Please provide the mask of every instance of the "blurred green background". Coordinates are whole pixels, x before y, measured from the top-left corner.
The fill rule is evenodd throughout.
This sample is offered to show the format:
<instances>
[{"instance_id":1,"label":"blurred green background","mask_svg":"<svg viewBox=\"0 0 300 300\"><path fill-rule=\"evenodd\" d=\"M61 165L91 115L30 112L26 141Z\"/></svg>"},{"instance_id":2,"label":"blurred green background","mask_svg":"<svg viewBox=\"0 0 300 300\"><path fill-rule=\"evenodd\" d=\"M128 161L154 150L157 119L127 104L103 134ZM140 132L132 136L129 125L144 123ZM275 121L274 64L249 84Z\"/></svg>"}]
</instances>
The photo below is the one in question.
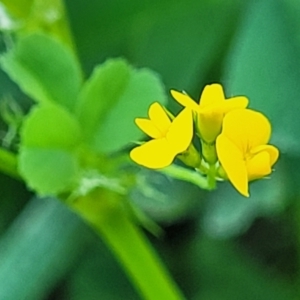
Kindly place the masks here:
<instances>
[{"instance_id":1,"label":"blurred green background","mask_svg":"<svg viewBox=\"0 0 300 300\"><path fill-rule=\"evenodd\" d=\"M148 236L188 299L215 300L264 299L283 300L300 299L300 275L299 271L300 241L300 189L299 185L300 149L300 2L295 0L261 0L251 1L227 0L154 0L150 1L126 0L100 1L66 0L65 4L78 53L86 76L90 75L94 66L111 57L125 57L134 66L151 68L160 74L167 91L172 88L186 91L197 100L205 84L221 81L228 96L243 94L250 98L250 108L261 111L269 117L273 126L272 142L280 149L281 155L271 178L252 183L250 189L251 197L247 199L239 195L229 183L220 183L215 192L205 192L190 184L176 181L155 172L141 169L138 174L138 183L131 194L131 200L164 229L164 235L159 238ZM92 231L55 199L38 199L19 181L0 175L0 300L67 299L76 300L113 299L140 299L114 258ZM0 77L1 104L9 97L16 99L25 112L31 103L2 71ZM9 144L8 131L14 139L13 130L1 119L0 136L3 147ZM1 36L0 45L3 51L10 40L5 31ZM168 107L174 112L180 108L170 99Z\"/></svg>"}]
</instances>

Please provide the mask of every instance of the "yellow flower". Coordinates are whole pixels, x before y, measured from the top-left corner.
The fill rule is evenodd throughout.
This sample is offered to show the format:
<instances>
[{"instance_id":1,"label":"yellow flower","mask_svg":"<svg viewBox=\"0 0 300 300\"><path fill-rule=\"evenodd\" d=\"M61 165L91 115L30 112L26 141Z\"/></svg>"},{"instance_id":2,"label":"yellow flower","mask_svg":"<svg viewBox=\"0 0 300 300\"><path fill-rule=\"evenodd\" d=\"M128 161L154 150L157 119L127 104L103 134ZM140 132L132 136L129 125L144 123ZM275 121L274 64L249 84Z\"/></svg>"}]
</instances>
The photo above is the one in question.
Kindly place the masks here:
<instances>
[{"instance_id":1,"label":"yellow flower","mask_svg":"<svg viewBox=\"0 0 300 300\"><path fill-rule=\"evenodd\" d=\"M159 103L155 102L150 106L148 114L150 119L140 118L136 118L135 122L140 129L153 139L133 149L130 153L131 159L137 163L143 166L154 169L162 168L170 165L173 161L176 155L185 151L189 146L191 142L193 134L193 121L191 109L184 109L179 114L172 122L163 108Z\"/></svg>"},{"instance_id":2,"label":"yellow flower","mask_svg":"<svg viewBox=\"0 0 300 300\"><path fill-rule=\"evenodd\" d=\"M217 137L216 144L217 153L219 160L229 179L235 188L244 196L249 197L248 188L248 182L257 179L267 176L272 172L272 167L277 160L279 155L278 149L271 145L267 145L271 134L271 126L267 118L261 113L248 109L237 109L229 113L224 117L223 124L222 133Z\"/></svg>"},{"instance_id":3,"label":"yellow flower","mask_svg":"<svg viewBox=\"0 0 300 300\"><path fill-rule=\"evenodd\" d=\"M196 120L197 128L201 137L206 143L210 144L214 143L217 137L221 131L223 118L225 114L234 109L243 108L247 107L248 103L248 99L246 97L240 96L227 99L225 98L222 86L219 84L213 84L205 86L205 87L200 98L199 105L191 98L187 95L173 90L171 90L172 97L183 106L189 108L195 112L196 112Z\"/></svg>"}]
</instances>

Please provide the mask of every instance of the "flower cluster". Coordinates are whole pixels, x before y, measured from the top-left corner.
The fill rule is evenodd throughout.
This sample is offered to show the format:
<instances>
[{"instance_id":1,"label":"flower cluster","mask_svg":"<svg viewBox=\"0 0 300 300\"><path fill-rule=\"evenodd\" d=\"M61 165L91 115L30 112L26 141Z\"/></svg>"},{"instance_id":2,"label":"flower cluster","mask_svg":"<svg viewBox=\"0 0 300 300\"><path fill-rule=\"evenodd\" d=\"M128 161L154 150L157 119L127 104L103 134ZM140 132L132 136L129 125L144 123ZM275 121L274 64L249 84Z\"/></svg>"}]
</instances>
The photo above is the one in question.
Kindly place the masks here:
<instances>
[{"instance_id":1,"label":"flower cluster","mask_svg":"<svg viewBox=\"0 0 300 300\"><path fill-rule=\"evenodd\" d=\"M261 113L247 108L249 100L243 96L239 96L226 99L221 84L212 84L206 86L202 93L198 104L185 93L171 90L171 94L176 101L185 108L174 118L165 108L156 102L151 105L149 111L149 118L139 118L135 120L137 126L149 136L151 140L133 149L130 153L131 159L137 163L148 168L157 169L169 166L176 157L180 159L187 165L194 168L208 177L228 179L237 190L244 196L249 197L248 182L265 177L272 173L272 167L278 159L279 152L276 147L268 144L271 133L271 125L267 118ZM201 144L201 150L197 151L192 142L194 127Z\"/></svg>"}]
</instances>

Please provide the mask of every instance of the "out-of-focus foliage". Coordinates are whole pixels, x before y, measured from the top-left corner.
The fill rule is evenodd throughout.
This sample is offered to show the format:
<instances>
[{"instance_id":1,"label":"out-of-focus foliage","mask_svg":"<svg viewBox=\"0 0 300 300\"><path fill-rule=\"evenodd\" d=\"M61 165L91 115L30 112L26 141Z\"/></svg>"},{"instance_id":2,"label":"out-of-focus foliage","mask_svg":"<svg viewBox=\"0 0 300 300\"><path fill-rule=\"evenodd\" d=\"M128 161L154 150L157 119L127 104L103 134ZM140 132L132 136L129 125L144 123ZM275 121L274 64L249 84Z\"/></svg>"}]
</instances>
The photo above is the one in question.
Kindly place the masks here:
<instances>
[{"instance_id":1,"label":"out-of-focus foliage","mask_svg":"<svg viewBox=\"0 0 300 300\"><path fill-rule=\"evenodd\" d=\"M36 101L44 103L50 102L60 104L70 110L74 110L75 100L80 87L80 70L74 58L61 45L42 35L33 35L23 39L21 39L16 48L8 54L2 57L1 62L2 67L21 88L27 94ZM55 64L54 69L52 64Z\"/></svg>"},{"instance_id":2,"label":"out-of-focus foliage","mask_svg":"<svg viewBox=\"0 0 300 300\"><path fill-rule=\"evenodd\" d=\"M128 145L129 141L137 140L141 135L140 131L134 125L133 121L135 117L145 111L154 98L161 103L166 103L166 96L161 82L157 75L151 71L144 69L136 70L131 67L121 59L106 62L95 70L92 76L85 84L80 95L77 110L79 121L83 128L83 133L88 142L95 151L105 153L110 153L119 150ZM99 99L103 99L102 103Z\"/></svg>"},{"instance_id":3,"label":"out-of-focus foliage","mask_svg":"<svg viewBox=\"0 0 300 300\"><path fill-rule=\"evenodd\" d=\"M299 96L300 90L299 81L300 71L297 67L300 62L299 52L297 50L297 41L291 34L294 26L290 23L286 23L287 15L281 13L285 9L291 9L288 4L277 2L273 4L269 1L259 1L250 7L243 23L240 27L227 58L227 68L225 68L225 78L229 93L243 93L250 97L250 106L265 113L271 120L273 127L273 142L279 146L284 156L288 151L290 155L299 153L300 147L298 135L299 133L298 129L300 125L298 116L298 112L300 108Z\"/></svg>"},{"instance_id":4,"label":"out-of-focus foliage","mask_svg":"<svg viewBox=\"0 0 300 300\"><path fill-rule=\"evenodd\" d=\"M127 107L120 101L107 113L107 108L98 108L94 100L102 91L101 71L111 72L111 85L119 84L114 79L114 71L107 70L107 65L93 71L95 65L104 62L107 58L122 56L135 66L151 68L160 74L167 88L187 91L197 99L205 83L222 82L228 95L243 94L250 98L250 106L265 113L271 120L273 127L273 142L281 149L281 157L271 178L251 184L251 197L246 199L238 195L228 182L220 182L216 191L208 193L186 183L178 182L155 172L137 169L138 179L131 195L134 204L163 227L165 235L151 239L188 299L265 299L286 300L299 298L300 209L299 173L300 161L299 107L300 53L300 5L297 0L221 1L217 0L159 1L97 1L69 0L65 2L74 38L85 74L80 74L76 66L56 48L36 55L36 63L45 64L45 74L31 73L31 81L21 83L22 89L34 99L38 90L39 99L46 99L73 110L72 90L78 90L80 81L92 75L85 85L80 97L90 97L90 107L82 107L79 116L84 116L85 110L102 110L106 117L105 130L98 127L97 118L81 125L94 127L104 140L112 132L121 139L127 135L131 142L139 138L131 120L134 116L145 116L148 104L164 93L159 89L140 96L142 100ZM0 220L0 299L73 299L77 300L108 299L138 299L118 265L97 238L72 214L54 199L33 199L21 183L1 175ZM73 77L69 99L60 97L60 84L50 85L48 90L39 90L39 82L46 76L56 79L54 74L49 74L47 69L54 61L64 68L67 78ZM4 73L0 73L1 102L7 96L13 97L24 111L28 110L29 101ZM37 23L38 8L33 15L21 9L25 1L0 1L13 4L12 17L29 21L27 31L39 29L42 13ZM21 80L31 62L16 59L13 67L8 56L4 65L12 70L14 79ZM117 150L125 146L126 140L115 140L116 144L105 144L101 151ZM59 160L54 156L55 165L40 158L31 167L59 167ZM76 126L70 120L70 134L59 142L59 146L69 144L68 138L76 139ZM38 51L39 43L31 44L27 39L27 46L10 55L24 55L24 51ZM2 142L11 126L1 119L0 136ZM131 81L140 80L151 75L142 71L131 75ZM1 36L2 50L10 46L10 38L5 32ZM40 115L37 130L47 127L48 121ZM19 147L17 136L7 147ZM127 97L134 93L129 80ZM99 143L95 140L93 146L98 150ZM55 178L60 184L65 179ZM30 162L25 154L24 163Z\"/></svg>"},{"instance_id":5,"label":"out-of-focus foliage","mask_svg":"<svg viewBox=\"0 0 300 300\"><path fill-rule=\"evenodd\" d=\"M160 80L155 73L147 69L135 70L123 59L112 59L97 67L91 78L82 85L80 70L71 52L60 43L51 38L41 34L31 34L19 40L13 50L2 56L0 62L2 67L27 95L31 96L39 104L33 107L21 126L20 134L19 169L20 173L27 182L28 186L42 195L54 195L72 190L77 184L85 168L90 154L83 148L88 148L97 153L111 153L119 150L141 136L133 121L135 116L141 114L152 101L153 97L163 103L167 100Z\"/></svg>"}]
</instances>

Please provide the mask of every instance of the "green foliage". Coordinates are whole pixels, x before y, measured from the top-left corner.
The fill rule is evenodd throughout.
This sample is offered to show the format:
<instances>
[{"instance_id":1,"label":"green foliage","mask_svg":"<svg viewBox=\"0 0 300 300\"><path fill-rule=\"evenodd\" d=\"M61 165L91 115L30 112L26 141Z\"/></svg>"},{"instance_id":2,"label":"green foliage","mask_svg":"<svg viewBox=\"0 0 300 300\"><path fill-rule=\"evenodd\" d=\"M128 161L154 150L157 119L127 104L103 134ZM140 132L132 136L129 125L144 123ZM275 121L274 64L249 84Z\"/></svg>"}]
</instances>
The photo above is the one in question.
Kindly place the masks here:
<instances>
[{"instance_id":1,"label":"green foliage","mask_svg":"<svg viewBox=\"0 0 300 300\"><path fill-rule=\"evenodd\" d=\"M21 134L21 145L19 159L19 166L20 174L26 179L28 186L35 190L40 194L45 195L49 194L54 195L69 189L78 177L79 164L77 160L76 151L80 143L81 131L77 120L73 118L71 114L59 106L50 104L50 105L35 106L27 117L22 127Z\"/></svg>"},{"instance_id":2,"label":"green foliage","mask_svg":"<svg viewBox=\"0 0 300 300\"><path fill-rule=\"evenodd\" d=\"M81 83L81 73L77 62L70 51L60 43L54 39L42 34L32 34L20 39L12 50L1 57L0 62L1 66L9 75L21 88L25 93L39 103L56 103L61 105L72 111L74 108Z\"/></svg>"},{"instance_id":3,"label":"green foliage","mask_svg":"<svg viewBox=\"0 0 300 300\"><path fill-rule=\"evenodd\" d=\"M272 141L281 149L281 157L270 179L251 183L251 199L241 198L227 181L218 183L218 190L209 193L187 183L174 180L152 171L136 169L136 185L130 195L133 204L166 230L164 236L154 243L188 299L288 299L298 299L300 238L299 207L299 101L300 31L299 4L296 0L278 1L231 1L157 0L143 3L139 0L125 1L97 1L65 0L83 69L93 74L84 81L77 59L65 45L49 36L66 37L56 25L62 15L55 5L58 1L4 0L12 15L26 22L27 32L40 31L23 37L17 31L13 41L6 36L1 39L9 51L0 57L1 67L36 104L23 121L18 142L18 169L29 187L41 195L56 195L77 189L87 166L94 167L98 182L106 180L105 170L116 168L115 177L109 181L112 188L125 178L125 182L133 182L127 169L120 171L119 151L143 137L134 124L134 117L145 117L149 104L156 100L166 105L165 90L159 76L150 70L133 68L127 61L134 65L152 68L160 74L167 88L184 89L196 98L205 84L223 81L227 96L242 94L250 98L250 106L261 111L269 117L273 126ZM88 251L85 239L87 234L75 216L67 214L64 208L52 199L38 199L26 206L22 215L18 215L29 198L22 183L8 179L3 174L1 178L0 221L2 233L11 224L10 228L0 238L0 299L46 299L55 288L59 299L129 299L137 297L114 260L93 235L88 242L92 250ZM1 99L9 93L24 107L24 98L1 72ZM9 167L16 165L15 154L3 150L0 154L0 169L10 175ZM0 120L0 137L2 143L8 126ZM121 59L105 59L117 56L125 57ZM95 179L92 175L88 184Z\"/></svg>"},{"instance_id":4,"label":"green foliage","mask_svg":"<svg viewBox=\"0 0 300 300\"><path fill-rule=\"evenodd\" d=\"M131 69L131 75L127 85L121 96L115 106L111 109L109 113L97 129L94 141L95 148L106 153L118 150L127 145L129 141L135 141L141 138L142 134L133 121L136 116L144 116L147 109L154 100L164 104L166 103L166 95L162 83L155 73L145 69L137 70Z\"/></svg>"},{"instance_id":5,"label":"green foliage","mask_svg":"<svg viewBox=\"0 0 300 300\"><path fill-rule=\"evenodd\" d=\"M100 66L96 67L92 75L85 83L80 93L77 110L78 118L82 126L85 137L88 141L92 139L99 124L105 116L116 103L122 94L129 80L130 75L128 66L125 61L121 59L108 61Z\"/></svg>"},{"instance_id":6,"label":"green foliage","mask_svg":"<svg viewBox=\"0 0 300 300\"><path fill-rule=\"evenodd\" d=\"M98 152L102 152L107 153L119 150L128 144L128 142L138 140L142 135L140 131L133 122L135 117L144 116L150 104L157 101L165 105L166 99L164 88L159 78L154 72L145 69L135 70L122 59L114 59L106 62L102 65L96 68L91 78L85 83L80 97L78 109L78 117L91 146Z\"/></svg>"},{"instance_id":7,"label":"green foliage","mask_svg":"<svg viewBox=\"0 0 300 300\"><path fill-rule=\"evenodd\" d=\"M8 8L11 13L12 14L16 17L23 18L21 19L28 17L28 13L29 14L33 4L34 0L2 0L1 2Z\"/></svg>"},{"instance_id":8,"label":"green foliage","mask_svg":"<svg viewBox=\"0 0 300 300\"><path fill-rule=\"evenodd\" d=\"M117 0L99 4L98 0L90 0L89 7L84 0L77 0L75 6L71 0L67 0L73 32L77 38L77 44L84 68L88 70L92 69L95 63L109 56L125 55L135 64L152 68L160 74L168 88L187 89L189 92L192 88L198 98L200 89L204 84L206 80L213 80L212 75L219 74L220 70L219 66L226 52L228 44L238 24L241 10L245 5L247 1L232 0L224 1L209 1L179 0L175 2L171 0L155 0L143 3L138 0L127 1ZM93 40L93 47L87 47L91 42ZM99 21L99 11L101 11L101 21Z\"/></svg>"},{"instance_id":9,"label":"green foliage","mask_svg":"<svg viewBox=\"0 0 300 300\"><path fill-rule=\"evenodd\" d=\"M142 135L134 123L134 117L144 114L150 104L154 101L166 102L166 97L163 86L159 78L154 72L144 69L136 70L123 59L112 59L97 67L91 78L86 81L80 91L80 72L72 55L63 45L52 38L41 34L33 34L20 39L12 50L0 58L3 68L29 96L35 99L38 103L25 118L21 128L21 137L19 161L19 171L30 188L43 195L56 195L62 192L70 191L78 184L80 171L86 167L83 161L91 161L96 153L108 153L120 150L131 142L139 139ZM97 160L91 167L97 169L99 164ZM91 148L91 153L86 152L83 148Z\"/></svg>"},{"instance_id":10,"label":"green foliage","mask_svg":"<svg viewBox=\"0 0 300 300\"><path fill-rule=\"evenodd\" d=\"M230 93L247 95L250 100L250 106L265 113L271 120L273 127L273 141L281 150L296 153L300 151L300 143L299 134L300 120L298 114L300 107L299 97L300 91L299 79L300 77L300 69L296 67L300 64L299 52L296 52L295 43L290 40L290 34L294 29L293 23L286 24L285 17L281 10L286 10L286 4L279 2L262 1L259 3L253 4L242 25L233 45L228 61L225 73L225 80L228 81L227 87Z\"/></svg>"},{"instance_id":11,"label":"green foliage","mask_svg":"<svg viewBox=\"0 0 300 300\"><path fill-rule=\"evenodd\" d=\"M19 157L19 171L26 181L27 185L41 195L56 195L62 192L68 191L73 187L74 187L79 175L79 166L76 158L72 153L59 149L41 149L22 147Z\"/></svg>"},{"instance_id":12,"label":"green foliage","mask_svg":"<svg viewBox=\"0 0 300 300\"><path fill-rule=\"evenodd\" d=\"M35 198L30 200L18 217L18 222L6 232L6 235L1 237L1 244L0 279L2 283L0 287L0 298L9 300L22 299L29 299L36 300L44 298L45 293L49 292L59 279L73 269L73 265L85 251L86 248L91 239L91 234L84 224L78 218L56 199L50 198ZM12 265L15 265L14 269L12 272ZM13 276L8 276L8 274L13 274ZM19 262L15 264L17 259Z\"/></svg>"},{"instance_id":13,"label":"green foliage","mask_svg":"<svg viewBox=\"0 0 300 300\"><path fill-rule=\"evenodd\" d=\"M248 201L242 196L235 191L233 187L224 183L219 185L218 189L212 195L208 195L207 200L205 203L205 213L202 222L204 231L209 235L215 238L219 238L226 239L240 235L250 228L257 218L272 217L281 213L286 209L287 200L284 200L284 196L288 191L287 187L288 183L286 175L282 170L284 164L278 164L277 166L278 170L272 174L272 178L258 181L251 184L251 201Z\"/></svg>"},{"instance_id":14,"label":"green foliage","mask_svg":"<svg viewBox=\"0 0 300 300\"><path fill-rule=\"evenodd\" d=\"M81 129L79 124L75 118L62 107L55 105L43 105L34 107L24 121L21 132L22 146L45 148L59 148L68 150L72 150L77 145L78 145L81 139Z\"/></svg>"},{"instance_id":15,"label":"green foliage","mask_svg":"<svg viewBox=\"0 0 300 300\"><path fill-rule=\"evenodd\" d=\"M296 168L286 170L287 156L299 156L300 143L298 126L300 126L298 114L299 108L299 77L300 53L296 46L298 41L290 38L300 29L299 18L297 27L291 17L287 23L286 16L282 11L291 12L292 1L262 1L253 3L248 7L224 64L223 79L228 95L246 95L249 99L250 107L262 112L270 118L272 129L272 135L271 142L280 148L280 162L275 165L275 171L268 182L264 181L251 183L251 202L245 202L230 186L221 188L215 193L208 196L204 226L206 232L216 237L230 237L238 235L248 230L256 218L276 215L285 210L289 199L290 191L290 183L294 177L298 178ZM297 14L297 10L293 9L293 15Z\"/></svg>"}]
</instances>

